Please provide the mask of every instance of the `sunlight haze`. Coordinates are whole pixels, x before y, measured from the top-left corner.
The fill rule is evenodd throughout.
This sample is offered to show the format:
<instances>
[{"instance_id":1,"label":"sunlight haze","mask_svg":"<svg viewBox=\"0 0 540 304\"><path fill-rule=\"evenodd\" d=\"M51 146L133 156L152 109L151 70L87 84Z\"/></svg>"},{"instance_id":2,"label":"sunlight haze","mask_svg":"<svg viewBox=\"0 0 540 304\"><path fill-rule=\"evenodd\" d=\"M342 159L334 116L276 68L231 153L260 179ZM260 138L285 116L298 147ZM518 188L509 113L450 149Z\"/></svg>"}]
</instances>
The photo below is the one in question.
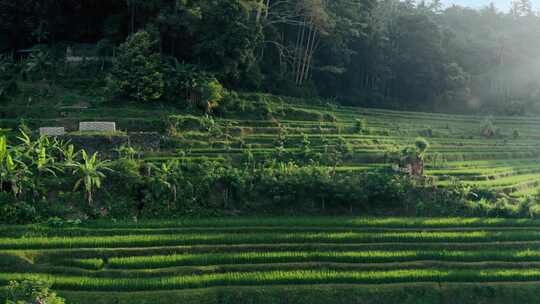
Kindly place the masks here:
<instances>
[{"instance_id":1,"label":"sunlight haze","mask_svg":"<svg viewBox=\"0 0 540 304\"><path fill-rule=\"evenodd\" d=\"M507 10L510 6L512 0L442 0L442 3L447 6L450 6L454 4L468 7L477 8L485 6L492 2L501 10ZM538 9L540 2L540 0L534 0L530 2L533 4L534 11Z\"/></svg>"}]
</instances>

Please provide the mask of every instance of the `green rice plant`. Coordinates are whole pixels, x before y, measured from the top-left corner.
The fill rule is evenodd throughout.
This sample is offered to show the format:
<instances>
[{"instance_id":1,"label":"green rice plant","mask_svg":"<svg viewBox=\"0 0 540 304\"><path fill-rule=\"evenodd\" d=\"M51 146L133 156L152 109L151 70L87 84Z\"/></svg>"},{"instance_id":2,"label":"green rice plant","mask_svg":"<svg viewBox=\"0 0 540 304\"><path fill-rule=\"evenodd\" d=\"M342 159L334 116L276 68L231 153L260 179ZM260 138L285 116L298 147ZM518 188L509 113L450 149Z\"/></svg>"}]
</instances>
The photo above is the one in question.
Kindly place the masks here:
<instances>
[{"instance_id":1,"label":"green rice plant","mask_svg":"<svg viewBox=\"0 0 540 304\"><path fill-rule=\"evenodd\" d=\"M496 251L449 251L445 250L439 251L355 251L333 252L245 252L239 253L195 254L156 256L143 256L111 258L107 267L121 269L151 269L178 266L202 266L226 264L254 264L277 263L321 262L344 263L380 263L435 260L440 261L471 262L486 261L505 261L509 262L540 261L540 250Z\"/></svg>"},{"instance_id":2,"label":"green rice plant","mask_svg":"<svg viewBox=\"0 0 540 304\"><path fill-rule=\"evenodd\" d=\"M171 221L167 220L150 220L135 222L120 221L115 223L108 221L95 221L86 223L86 228L110 228L114 229L135 228L145 228L149 229L164 228L187 227L258 227L262 226L269 227L347 227L370 228L450 228L454 227L461 228L467 227L471 228L484 227L540 227L540 220L528 219L479 218L410 218L388 217L380 218L358 217L315 217L245 217L223 218L180 219Z\"/></svg>"},{"instance_id":3,"label":"green rice plant","mask_svg":"<svg viewBox=\"0 0 540 304\"><path fill-rule=\"evenodd\" d=\"M535 241L540 239L540 231L497 231L480 230L476 231L432 231L426 232L412 231L390 232L333 232L295 233L248 233L244 234L226 233L203 233L179 235L136 235L93 237L60 237L0 238L0 249L41 249L64 248L103 248L136 247L177 246L179 245L246 244L303 243L309 242L318 243L356 243L421 242L425 243L448 242L470 242Z\"/></svg>"},{"instance_id":4,"label":"green rice plant","mask_svg":"<svg viewBox=\"0 0 540 304\"><path fill-rule=\"evenodd\" d=\"M0 283L4 284L11 280L33 279L52 282L53 288L58 290L89 291L142 291L204 288L216 286L241 286L319 284L378 284L401 283L426 282L506 282L510 281L521 282L535 281L540 280L540 269L536 268L523 269L519 268L498 268L482 270L472 269L404 269L371 271L303 270L257 272L243 273L222 273L186 276L175 276L141 279L133 278L94 278L71 276L53 276L45 274L0 273Z\"/></svg>"},{"instance_id":5,"label":"green rice plant","mask_svg":"<svg viewBox=\"0 0 540 304\"><path fill-rule=\"evenodd\" d=\"M62 265L73 267L82 268L82 269L97 270L102 269L104 265L104 263L103 259L96 258L92 258L90 259L66 259L62 261Z\"/></svg>"}]
</instances>

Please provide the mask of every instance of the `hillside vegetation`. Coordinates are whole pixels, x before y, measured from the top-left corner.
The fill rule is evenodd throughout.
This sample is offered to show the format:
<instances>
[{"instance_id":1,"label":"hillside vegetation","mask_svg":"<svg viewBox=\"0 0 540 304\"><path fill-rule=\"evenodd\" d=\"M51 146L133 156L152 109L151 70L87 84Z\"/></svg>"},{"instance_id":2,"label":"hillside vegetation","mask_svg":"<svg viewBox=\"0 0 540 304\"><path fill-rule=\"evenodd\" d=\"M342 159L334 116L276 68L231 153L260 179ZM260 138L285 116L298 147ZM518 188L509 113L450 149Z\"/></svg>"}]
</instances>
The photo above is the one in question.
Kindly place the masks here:
<instances>
[{"instance_id":1,"label":"hillside vegetation","mask_svg":"<svg viewBox=\"0 0 540 304\"><path fill-rule=\"evenodd\" d=\"M281 214L354 214L477 216L507 216L536 217L539 210L536 195L540 186L540 168L537 164L539 153L540 119L533 117L473 116L398 111L339 106L321 99L300 99L262 94L230 92L212 116L200 115L200 110L169 107L148 107L143 105L100 103L83 107L54 104L52 98L43 100L45 110L39 107L6 106L1 108L6 118L2 120L2 128L12 128L6 133L10 142L17 143L18 127L31 131L43 126L66 126L69 134L62 140L73 141L77 148L88 148L85 143L103 139L105 144L97 147L102 158L113 158L110 172L104 171L103 188L87 192L81 191L70 193L76 181L69 173L70 166L54 177L58 182L53 184L44 179L47 188L41 188L55 206L45 203L39 194L29 192L18 195L37 209L31 213L22 206L7 204L6 214L19 214L23 218L18 222L45 220L50 217L75 218L99 217L126 218L174 217L187 215L244 214L262 213ZM424 164L423 178L411 177L401 167L406 154L419 141L427 146L421 156ZM162 140L158 150L141 147L128 147L123 139L140 132L156 134ZM118 124L119 131L112 133L95 133L75 132L80 121L112 121ZM95 202L88 206L89 193ZM65 162L61 156L56 163Z\"/></svg>"},{"instance_id":2,"label":"hillside vegetation","mask_svg":"<svg viewBox=\"0 0 540 304\"><path fill-rule=\"evenodd\" d=\"M421 218L356 218L346 217L324 218L270 218L266 217L133 223L90 223L83 226L64 226L62 230L45 226L19 227L0 227L0 284L10 280L37 279L50 281L54 289L70 303L151 303L159 299L160 303L245 303L249 300L261 303L314 303L349 303L360 300L370 303L394 303L397 299L409 303L441 303L537 303L538 297L536 281L540 278L538 237L540 222L533 220L502 220L446 218L433 219Z\"/></svg>"},{"instance_id":3,"label":"hillside vegetation","mask_svg":"<svg viewBox=\"0 0 540 304\"><path fill-rule=\"evenodd\" d=\"M0 0L0 303L13 304L205 303L210 304L331 304L335 303L474 304L540 303L540 116L539 69L540 17L529 0L514 0L510 11L502 12L493 4L477 10L457 6L445 7L438 1L362 0L138 0L116 1Z\"/></svg>"},{"instance_id":4,"label":"hillside vegetation","mask_svg":"<svg viewBox=\"0 0 540 304\"><path fill-rule=\"evenodd\" d=\"M33 130L43 126L63 126L75 131L80 121L112 121L117 123L120 130L128 132L157 132L164 137L161 151L144 153L144 159L157 162L173 159L202 159L228 163L238 166L246 161L246 154L250 154L255 161L275 160L317 164L343 173L388 168L396 165L394 157L402 148L413 144L417 137L425 137L430 145L425 157L427 175L433 177L439 185L448 185L455 179L467 184L498 190L516 197L535 193L538 185L537 157L539 153L540 119L532 117L479 116L422 113L338 106L323 100L306 100L260 94L244 94L234 97L225 105L227 112L213 117L206 117L173 108L160 108L131 105L115 106L102 105L88 108L71 108L67 106L47 104L42 107L26 107L10 106L1 108L4 116L1 127L13 129L13 135L22 122ZM493 135L485 136L486 127L493 131ZM108 134L94 134L99 137Z\"/></svg>"}]
</instances>

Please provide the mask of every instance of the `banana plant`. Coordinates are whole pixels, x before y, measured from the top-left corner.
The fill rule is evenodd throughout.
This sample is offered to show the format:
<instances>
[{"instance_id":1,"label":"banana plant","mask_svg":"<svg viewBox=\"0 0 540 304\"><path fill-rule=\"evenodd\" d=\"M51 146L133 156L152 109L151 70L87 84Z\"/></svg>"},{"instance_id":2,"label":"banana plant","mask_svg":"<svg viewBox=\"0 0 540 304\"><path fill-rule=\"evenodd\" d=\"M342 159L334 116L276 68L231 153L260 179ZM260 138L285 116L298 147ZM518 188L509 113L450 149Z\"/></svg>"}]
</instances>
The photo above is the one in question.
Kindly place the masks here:
<instances>
[{"instance_id":1,"label":"banana plant","mask_svg":"<svg viewBox=\"0 0 540 304\"><path fill-rule=\"evenodd\" d=\"M0 139L0 191L11 191L15 197L19 197L22 194L23 188L22 184L27 180L31 173L26 165L18 159L20 155L18 150L12 149L8 146L6 137L2 136Z\"/></svg>"},{"instance_id":2,"label":"banana plant","mask_svg":"<svg viewBox=\"0 0 540 304\"><path fill-rule=\"evenodd\" d=\"M60 149L60 150L62 154L65 164L70 164L74 162L80 153L81 152L76 152L74 146L71 144L70 144Z\"/></svg>"},{"instance_id":3,"label":"banana plant","mask_svg":"<svg viewBox=\"0 0 540 304\"><path fill-rule=\"evenodd\" d=\"M171 201L176 203L177 197L177 182L175 178L180 171L179 166L180 166L178 160L171 160L161 164L161 166L156 166L152 169L154 169L154 175L153 173L154 180L160 189L165 189L165 191L169 193L166 195L170 197L166 201L167 207L169 211L171 208Z\"/></svg>"},{"instance_id":4,"label":"banana plant","mask_svg":"<svg viewBox=\"0 0 540 304\"><path fill-rule=\"evenodd\" d=\"M95 191L101 188L102 182L106 177L105 172L113 172L109 167L109 161L102 161L98 159L98 153L95 153L90 157L85 150L81 150L82 158L82 162L74 161L66 166L73 168L73 175L76 175L78 178L74 186L73 191L77 191L83 187L88 205L92 205Z\"/></svg>"},{"instance_id":5,"label":"banana plant","mask_svg":"<svg viewBox=\"0 0 540 304\"><path fill-rule=\"evenodd\" d=\"M61 164L57 161L57 157L55 157L55 153L63 150L61 144L58 140L43 136L38 138L37 140L32 140L30 136L21 130L18 138L21 143L21 147L23 152L24 160L32 169L36 170L36 175L40 176L47 173L51 174L52 176L56 176L56 173L62 170Z\"/></svg>"}]
</instances>

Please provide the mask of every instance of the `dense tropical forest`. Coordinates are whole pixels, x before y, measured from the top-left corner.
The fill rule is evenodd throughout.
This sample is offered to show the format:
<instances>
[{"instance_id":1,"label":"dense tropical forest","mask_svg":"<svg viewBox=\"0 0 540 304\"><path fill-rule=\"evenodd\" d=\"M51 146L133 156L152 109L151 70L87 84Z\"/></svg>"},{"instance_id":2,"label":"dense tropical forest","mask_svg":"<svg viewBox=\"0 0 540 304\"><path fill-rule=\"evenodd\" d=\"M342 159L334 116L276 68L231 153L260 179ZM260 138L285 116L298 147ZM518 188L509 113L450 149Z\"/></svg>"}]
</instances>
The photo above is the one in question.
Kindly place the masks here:
<instances>
[{"instance_id":1,"label":"dense tropical forest","mask_svg":"<svg viewBox=\"0 0 540 304\"><path fill-rule=\"evenodd\" d=\"M440 1L345 0L0 0L0 301L9 304L207 303L212 304L264 303L303 304L395 303L412 304L540 303L540 15L528 0L514 0L507 12L492 4L478 9L443 5Z\"/></svg>"},{"instance_id":2,"label":"dense tropical forest","mask_svg":"<svg viewBox=\"0 0 540 304\"><path fill-rule=\"evenodd\" d=\"M494 5L477 10L456 6L445 8L438 2L383 0L338 0L334 1L314 0L297 1L273 0L190 1L162 0L90 1L89 0L0 1L0 49L9 54L35 47L43 47L46 55L62 55L70 45L76 54L92 54L105 58L114 55L115 50L129 35L144 29L150 34L151 48L167 65L156 64L148 68L164 75L172 62L177 62L184 73L191 71L210 73L229 89L268 92L273 94L330 98L344 104L430 111L470 112L475 111L505 114L520 114L538 110L538 69L540 38L540 17L536 14L529 0L514 1L512 11L506 12L498 11ZM158 89L154 99L175 99Z\"/></svg>"}]
</instances>

